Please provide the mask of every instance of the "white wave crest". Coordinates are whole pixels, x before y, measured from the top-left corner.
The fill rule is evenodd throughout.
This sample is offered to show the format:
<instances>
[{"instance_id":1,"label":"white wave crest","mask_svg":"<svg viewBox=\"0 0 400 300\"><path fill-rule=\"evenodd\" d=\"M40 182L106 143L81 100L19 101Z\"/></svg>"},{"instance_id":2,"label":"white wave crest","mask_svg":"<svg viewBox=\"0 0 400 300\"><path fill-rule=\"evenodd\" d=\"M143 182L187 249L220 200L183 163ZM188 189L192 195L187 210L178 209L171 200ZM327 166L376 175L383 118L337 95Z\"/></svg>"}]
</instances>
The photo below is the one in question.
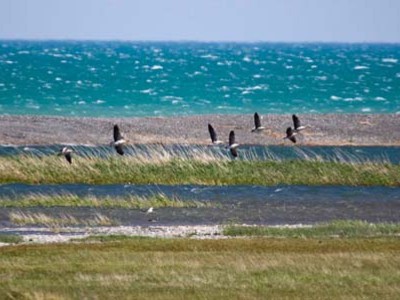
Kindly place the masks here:
<instances>
[{"instance_id":1,"label":"white wave crest","mask_svg":"<svg viewBox=\"0 0 400 300\"><path fill-rule=\"evenodd\" d=\"M369 67L360 65L356 66L355 65L354 70L360 70L369 69Z\"/></svg>"},{"instance_id":2,"label":"white wave crest","mask_svg":"<svg viewBox=\"0 0 400 300\"><path fill-rule=\"evenodd\" d=\"M387 63L397 63L398 61L398 59L392 58L384 58L383 57L382 62Z\"/></svg>"}]
</instances>

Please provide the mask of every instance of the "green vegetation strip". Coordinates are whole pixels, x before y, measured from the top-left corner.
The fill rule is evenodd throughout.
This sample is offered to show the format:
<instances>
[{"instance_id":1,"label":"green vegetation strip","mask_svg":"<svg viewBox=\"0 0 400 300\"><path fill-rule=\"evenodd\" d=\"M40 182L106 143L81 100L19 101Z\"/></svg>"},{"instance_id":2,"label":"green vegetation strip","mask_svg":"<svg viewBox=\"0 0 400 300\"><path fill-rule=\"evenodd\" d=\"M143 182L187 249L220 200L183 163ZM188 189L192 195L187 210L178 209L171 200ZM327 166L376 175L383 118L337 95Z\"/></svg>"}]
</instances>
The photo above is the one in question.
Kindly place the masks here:
<instances>
[{"instance_id":1,"label":"green vegetation strip","mask_svg":"<svg viewBox=\"0 0 400 300\"><path fill-rule=\"evenodd\" d=\"M14 212L10 212L9 217L10 221L14 224L22 226L29 225L40 226L44 226L57 230L67 226L114 226L118 225L118 222L106 216L99 213L95 214L93 217L77 218L73 216L66 214L59 216L52 216L47 214L41 213L34 213Z\"/></svg>"},{"instance_id":2,"label":"green vegetation strip","mask_svg":"<svg viewBox=\"0 0 400 300\"><path fill-rule=\"evenodd\" d=\"M12 234L8 234L0 233L0 243L4 243L11 244L19 243L23 241L22 237L17 235Z\"/></svg>"},{"instance_id":3,"label":"green vegetation strip","mask_svg":"<svg viewBox=\"0 0 400 300\"><path fill-rule=\"evenodd\" d=\"M239 160L233 161L221 158L209 157L201 157L201 159L185 158L148 159L142 160L130 157L88 158L77 157L71 166L62 158L49 156L40 158L27 156L0 157L0 183L58 184L67 183L106 184L190 184L213 185L236 185L241 184L264 185L276 185L280 184L297 185L358 185L369 186L373 185L388 186L400 186L400 166L386 163L372 163L368 162L346 163L302 160L284 161Z\"/></svg>"},{"instance_id":4,"label":"green vegetation strip","mask_svg":"<svg viewBox=\"0 0 400 300\"><path fill-rule=\"evenodd\" d=\"M104 197L88 196L81 197L77 195L65 193L67 194L55 194L51 195L39 194L32 194L14 198L10 198L0 197L0 207L16 208L39 207L85 207L108 208L118 208L141 209L145 209L151 207L155 208L168 207L207 207L213 205L209 202L191 200L183 201L176 197L168 197L161 193L156 194L149 196L139 196L133 195L122 197L112 197L108 196Z\"/></svg>"},{"instance_id":5,"label":"green vegetation strip","mask_svg":"<svg viewBox=\"0 0 400 300\"><path fill-rule=\"evenodd\" d=\"M370 223L363 221L335 221L327 223L323 223L308 227L299 227L295 228L285 227L248 226L239 226L231 225L224 228L223 234L229 236L260 236L275 237L298 238L315 238L338 237L344 237L348 238L363 237L390 236L400 236L400 224L396 223Z\"/></svg>"},{"instance_id":6,"label":"green vegetation strip","mask_svg":"<svg viewBox=\"0 0 400 300\"><path fill-rule=\"evenodd\" d=\"M400 247L399 238L324 239L288 239L266 238L214 240L170 239L134 239L116 242L33 245L19 245L0 248L0 293L4 299L125 299L297 299L397 299L400 292Z\"/></svg>"}]
</instances>

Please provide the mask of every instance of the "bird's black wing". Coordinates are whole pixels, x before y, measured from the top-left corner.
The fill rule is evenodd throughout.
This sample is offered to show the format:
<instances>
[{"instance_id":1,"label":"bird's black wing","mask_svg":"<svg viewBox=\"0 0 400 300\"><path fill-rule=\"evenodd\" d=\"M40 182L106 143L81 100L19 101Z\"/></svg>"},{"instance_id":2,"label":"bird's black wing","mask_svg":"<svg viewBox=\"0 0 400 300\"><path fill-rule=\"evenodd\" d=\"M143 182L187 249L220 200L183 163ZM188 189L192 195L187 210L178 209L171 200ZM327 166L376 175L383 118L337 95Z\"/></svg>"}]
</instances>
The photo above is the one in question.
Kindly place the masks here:
<instances>
[{"instance_id":1,"label":"bird's black wing","mask_svg":"<svg viewBox=\"0 0 400 300\"><path fill-rule=\"evenodd\" d=\"M233 157L237 157L238 156L237 149L235 148L231 148L230 151Z\"/></svg>"},{"instance_id":2,"label":"bird's black wing","mask_svg":"<svg viewBox=\"0 0 400 300\"><path fill-rule=\"evenodd\" d=\"M120 132L118 125L115 124L114 127L114 133L113 131L114 137L114 141L117 141L123 139L123 138Z\"/></svg>"},{"instance_id":3,"label":"bird's black wing","mask_svg":"<svg viewBox=\"0 0 400 300\"><path fill-rule=\"evenodd\" d=\"M260 127L261 127L261 121L259 116L258 113L255 113L254 116L255 127L256 129Z\"/></svg>"},{"instance_id":4,"label":"bird's black wing","mask_svg":"<svg viewBox=\"0 0 400 300\"><path fill-rule=\"evenodd\" d=\"M286 131L286 137L294 143L296 143L296 139L294 135L293 135L294 133L292 128L290 127L288 127Z\"/></svg>"},{"instance_id":5,"label":"bird's black wing","mask_svg":"<svg viewBox=\"0 0 400 300\"><path fill-rule=\"evenodd\" d=\"M208 128L210 135L212 143L213 142L217 141L217 135L214 129L211 124L208 124Z\"/></svg>"},{"instance_id":6,"label":"bird's black wing","mask_svg":"<svg viewBox=\"0 0 400 300\"><path fill-rule=\"evenodd\" d=\"M71 164L72 164L72 157L71 153L66 153L65 156L66 160Z\"/></svg>"},{"instance_id":7,"label":"bird's black wing","mask_svg":"<svg viewBox=\"0 0 400 300\"><path fill-rule=\"evenodd\" d=\"M121 143L120 145L116 145L115 148L117 153L121 155L124 155L123 145Z\"/></svg>"},{"instance_id":8,"label":"bird's black wing","mask_svg":"<svg viewBox=\"0 0 400 300\"><path fill-rule=\"evenodd\" d=\"M235 143L235 135L234 131L230 131L229 138L229 145L231 145Z\"/></svg>"},{"instance_id":9,"label":"bird's black wing","mask_svg":"<svg viewBox=\"0 0 400 300\"><path fill-rule=\"evenodd\" d=\"M294 129L296 129L300 127L301 126L299 118L294 114L293 113L292 117L294 125Z\"/></svg>"}]
</instances>

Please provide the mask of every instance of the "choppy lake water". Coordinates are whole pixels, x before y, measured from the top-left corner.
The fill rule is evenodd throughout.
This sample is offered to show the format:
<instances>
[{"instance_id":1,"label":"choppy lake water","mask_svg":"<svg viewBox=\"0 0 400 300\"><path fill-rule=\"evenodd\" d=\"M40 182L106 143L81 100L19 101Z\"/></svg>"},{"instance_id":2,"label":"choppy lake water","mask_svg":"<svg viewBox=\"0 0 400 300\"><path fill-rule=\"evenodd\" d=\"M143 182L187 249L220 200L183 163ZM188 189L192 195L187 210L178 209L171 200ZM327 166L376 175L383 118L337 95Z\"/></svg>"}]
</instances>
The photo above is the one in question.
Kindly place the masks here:
<instances>
[{"instance_id":1,"label":"choppy lake water","mask_svg":"<svg viewBox=\"0 0 400 300\"><path fill-rule=\"evenodd\" d=\"M73 41L0 41L0 114L23 114L44 115L112 117L190 115L215 113L222 114L249 114L257 111L262 114L307 113L400 113L400 44L391 44L239 43L97 42Z\"/></svg>"},{"instance_id":2,"label":"choppy lake water","mask_svg":"<svg viewBox=\"0 0 400 300\"><path fill-rule=\"evenodd\" d=\"M232 222L237 223L278 225L287 224L311 224L341 219L350 220L365 220L371 222L400 222L400 189L388 187L357 187L335 186L278 186L272 187L250 186L205 186L183 185L174 186L156 185L57 185L35 185L9 184L0 186L0 196L16 197L29 194L48 194L73 193L81 196L94 195L100 197L104 196L151 195L157 193L162 193L168 196L175 196L183 200L195 200L213 203L213 207L195 208L158 208L152 218L161 225L196 224L224 224ZM141 211L136 209L121 209L69 208L59 207L47 208L36 207L23 209L13 208L0 208L1 226L11 226L7 216L11 211L40 212L56 215L68 214L82 218L90 217L99 212L115 220L124 225L149 225L149 217Z\"/></svg>"}]
</instances>

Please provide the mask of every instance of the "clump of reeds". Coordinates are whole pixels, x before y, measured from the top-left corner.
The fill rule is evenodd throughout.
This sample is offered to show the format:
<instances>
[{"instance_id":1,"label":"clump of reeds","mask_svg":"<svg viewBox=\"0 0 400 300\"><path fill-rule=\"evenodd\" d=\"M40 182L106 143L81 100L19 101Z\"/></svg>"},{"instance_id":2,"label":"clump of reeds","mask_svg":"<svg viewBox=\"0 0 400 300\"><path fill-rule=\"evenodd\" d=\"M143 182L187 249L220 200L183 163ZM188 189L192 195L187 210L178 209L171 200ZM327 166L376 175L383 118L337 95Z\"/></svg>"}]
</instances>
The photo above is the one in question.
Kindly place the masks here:
<instances>
[{"instance_id":1,"label":"clump of reeds","mask_svg":"<svg viewBox=\"0 0 400 300\"><path fill-rule=\"evenodd\" d=\"M175 196L169 197L162 193L158 193L147 196L130 195L113 197L109 196L98 197L93 195L84 196L80 196L70 193L62 193L58 194L29 194L16 197L0 197L0 207L18 207L22 208L33 207L83 207L108 208L145 209L151 207L157 208L166 207L207 207L213 205L209 202L190 200L182 200Z\"/></svg>"},{"instance_id":2,"label":"clump of reeds","mask_svg":"<svg viewBox=\"0 0 400 300\"><path fill-rule=\"evenodd\" d=\"M44 213L38 213L16 212L11 212L9 215L10 221L15 224L22 226L27 225L44 226L52 228L58 228L68 226L108 226L119 225L116 221L109 218L97 212L94 217L90 218L77 218L73 216L67 214L63 214L59 216L51 216Z\"/></svg>"}]
</instances>

